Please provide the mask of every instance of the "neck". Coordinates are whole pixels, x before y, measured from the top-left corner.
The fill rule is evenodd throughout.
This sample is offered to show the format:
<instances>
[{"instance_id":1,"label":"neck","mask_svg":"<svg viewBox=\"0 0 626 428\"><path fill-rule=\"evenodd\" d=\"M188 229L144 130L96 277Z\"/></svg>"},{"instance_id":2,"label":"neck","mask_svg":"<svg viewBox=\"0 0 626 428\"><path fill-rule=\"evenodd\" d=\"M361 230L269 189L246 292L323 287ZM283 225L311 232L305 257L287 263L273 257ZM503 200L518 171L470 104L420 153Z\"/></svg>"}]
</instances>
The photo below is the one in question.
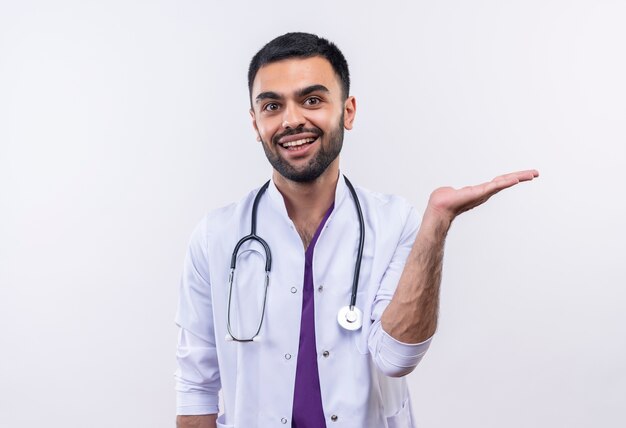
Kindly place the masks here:
<instances>
[{"instance_id":1,"label":"neck","mask_svg":"<svg viewBox=\"0 0 626 428\"><path fill-rule=\"evenodd\" d=\"M338 159L336 159L321 176L312 182L302 183L292 181L285 178L275 171L273 174L273 180L284 199L286 208L289 216L296 226L296 227L313 224L318 224L324 216L334 200L336 188L339 176Z\"/></svg>"}]
</instances>

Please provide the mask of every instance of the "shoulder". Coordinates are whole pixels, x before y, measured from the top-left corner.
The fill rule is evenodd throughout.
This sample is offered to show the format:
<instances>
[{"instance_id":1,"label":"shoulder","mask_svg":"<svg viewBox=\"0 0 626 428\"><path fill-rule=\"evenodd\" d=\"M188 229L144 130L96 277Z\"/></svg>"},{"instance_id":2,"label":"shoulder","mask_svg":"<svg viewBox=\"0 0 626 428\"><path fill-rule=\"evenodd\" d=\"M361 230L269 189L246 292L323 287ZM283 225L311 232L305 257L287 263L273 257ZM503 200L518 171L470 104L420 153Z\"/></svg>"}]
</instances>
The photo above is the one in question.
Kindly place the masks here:
<instances>
[{"instance_id":1,"label":"shoulder","mask_svg":"<svg viewBox=\"0 0 626 428\"><path fill-rule=\"evenodd\" d=\"M242 218L249 215L254 198L259 188L250 191L242 198L238 201L214 209L205 214L197 224L192 234L192 240L195 241L207 242L210 237L218 236L226 231L232 230L234 228L238 228L242 222Z\"/></svg>"}]
</instances>

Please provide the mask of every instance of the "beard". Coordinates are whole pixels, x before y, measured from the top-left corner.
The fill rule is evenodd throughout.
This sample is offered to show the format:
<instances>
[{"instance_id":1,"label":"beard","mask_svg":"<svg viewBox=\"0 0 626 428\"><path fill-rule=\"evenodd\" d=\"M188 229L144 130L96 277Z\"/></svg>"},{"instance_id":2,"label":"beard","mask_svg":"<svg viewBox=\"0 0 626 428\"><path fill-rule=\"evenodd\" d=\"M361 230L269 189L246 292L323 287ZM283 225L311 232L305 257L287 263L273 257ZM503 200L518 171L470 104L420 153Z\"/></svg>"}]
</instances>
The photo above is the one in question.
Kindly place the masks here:
<instances>
[{"instance_id":1,"label":"beard","mask_svg":"<svg viewBox=\"0 0 626 428\"><path fill-rule=\"evenodd\" d=\"M343 143L344 132L343 125L343 113L339 125L328 133L328 139L326 147L321 140L326 135L320 128L298 128L278 135L272 139L272 144L277 147L279 139L285 136L306 132L310 132L316 134L320 148L313 158L301 169L297 169L286 160L278 153L271 151L267 143L262 140L262 145L267 158L271 165L282 176L292 181L302 183L308 183L315 180L324 173L329 166L337 157L341 151Z\"/></svg>"}]
</instances>

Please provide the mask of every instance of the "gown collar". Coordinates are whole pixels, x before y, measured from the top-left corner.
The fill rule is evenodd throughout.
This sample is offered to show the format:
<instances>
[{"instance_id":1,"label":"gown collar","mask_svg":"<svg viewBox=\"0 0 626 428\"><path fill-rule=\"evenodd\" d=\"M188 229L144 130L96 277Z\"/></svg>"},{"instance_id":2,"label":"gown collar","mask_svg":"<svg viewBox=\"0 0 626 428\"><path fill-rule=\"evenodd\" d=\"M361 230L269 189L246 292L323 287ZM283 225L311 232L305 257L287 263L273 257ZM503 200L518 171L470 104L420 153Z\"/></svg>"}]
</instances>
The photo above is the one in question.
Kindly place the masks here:
<instances>
[{"instance_id":1,"label":"gown collar","mask_svg":"<svg viewBox=\"0 0 626 428\"><path fill-rule=\"evenodd\" d=\"M282 195L276 186L273 179L271 179L269 185L267 192L272 205L281 215L285 219L291 224L292 224L291 220L288 215L284 199ZM344 200L348 189L343 175L340 170L339 175L339 179L335 190L334 207L332 215L337 212Z\"/></svg>"}]
</instances>

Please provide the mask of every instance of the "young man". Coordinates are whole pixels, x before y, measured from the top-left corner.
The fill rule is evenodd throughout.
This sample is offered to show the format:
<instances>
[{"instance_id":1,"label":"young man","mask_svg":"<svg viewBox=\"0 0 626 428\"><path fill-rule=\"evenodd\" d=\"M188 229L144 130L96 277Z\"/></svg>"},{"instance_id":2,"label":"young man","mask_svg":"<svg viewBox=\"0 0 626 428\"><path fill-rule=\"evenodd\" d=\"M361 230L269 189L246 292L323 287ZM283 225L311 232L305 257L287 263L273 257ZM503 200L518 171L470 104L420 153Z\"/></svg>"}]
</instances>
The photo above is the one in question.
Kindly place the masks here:
<instances>
[{"instance_id":1,"label":"young man","mask_svg":"<svg viewBox=\"0 0 626 428\"><path fill-rule=\"evenodd\" d=\"M240 202L212 212L199 224L192 237L182 279L177 323L181 328L177 358L178 427L260 427L414 427L414 423L405 376L413 370L426 351L436 327L444 241L452 220L459 214L481 204L498 191L538 176L535 170L507 174L485 184L458 189L442 188L433 191L421 222L414 210L402 199L353 187L338 171L344 129L351 130L356 112L355 98L349 95L349 70L342 53L331 43L312 34L289 33L272 40L253 57L249 72L252 123L274 172L266 189L254 190ZM224 408L218 420L218 391L223 391ZM251 233L260 237L237 242Z\"/></svg>"}]
</instances>

